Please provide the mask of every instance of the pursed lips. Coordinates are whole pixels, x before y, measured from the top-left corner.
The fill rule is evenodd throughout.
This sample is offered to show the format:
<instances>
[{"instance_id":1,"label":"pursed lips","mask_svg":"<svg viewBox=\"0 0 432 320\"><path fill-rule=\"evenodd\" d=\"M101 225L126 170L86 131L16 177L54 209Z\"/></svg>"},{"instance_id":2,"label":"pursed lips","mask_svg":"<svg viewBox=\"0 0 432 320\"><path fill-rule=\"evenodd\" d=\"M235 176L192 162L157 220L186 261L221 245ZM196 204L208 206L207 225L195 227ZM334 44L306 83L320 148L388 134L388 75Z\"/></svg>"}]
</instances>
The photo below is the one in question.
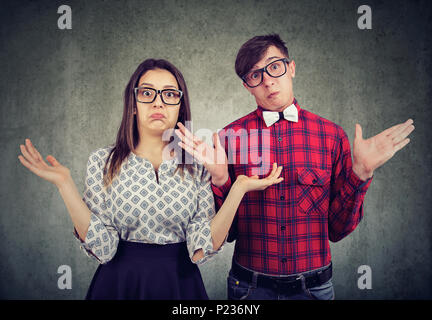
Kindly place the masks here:
<instances>
[{"instance_id":1,"label":"pursed lips","mask_svg":"<svg viewBox=\"0 0 432 320\"><path fill-rule=\"evenodd\" d=\"M161 119L166 117L162 114L160 113L159 113L155 113L150 116L150 117L154 119Z\"/></svg>"},{"instance_id":2,"label":"pursed lips","mask_svg":"<svg viewBox=\"0 0 432 320\"><path fill-rule=\"evenodd\" d=\"M272 98L279 94L279 91L275 91L277 92L273 92L266 97L268 98Z\"/></svg>"}]
</instances>

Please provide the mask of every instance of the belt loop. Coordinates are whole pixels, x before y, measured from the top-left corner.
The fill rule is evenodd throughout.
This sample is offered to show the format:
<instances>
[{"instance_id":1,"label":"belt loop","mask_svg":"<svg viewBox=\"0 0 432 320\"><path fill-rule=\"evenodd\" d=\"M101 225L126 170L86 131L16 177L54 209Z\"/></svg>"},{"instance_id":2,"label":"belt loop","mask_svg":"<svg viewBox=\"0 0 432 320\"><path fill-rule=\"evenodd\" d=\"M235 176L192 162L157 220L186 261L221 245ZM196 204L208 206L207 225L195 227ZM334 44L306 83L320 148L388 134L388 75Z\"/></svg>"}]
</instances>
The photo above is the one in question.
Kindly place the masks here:
<instances>
[{"instance_id":1,"label":"belt loop","mask_svg":"<svg viewBox=\"0 0 432 320\"><path fill-rule=\"evenodd\" d=\"M258 273L254 272L253 271L251 284L253 288L257 288Z\"/></svg>"},{"instance_id":2,"label":"belt loop","mask_svg":"<svg viewBox=\"0 0 432 320\"><path fill-rule=\"evenodd\" d=\"M323 284L323 274L324 276L323 272L324 272L323 270L319 270L316 275L315 279L314 280L318 282L314 285L319 285Z\"/></svg>"},{"instance_id":3,"label":"belt loop","mask_svg":"<svg viewBox=\"0 0 432 320\"><path fill-rule=\"evenodd\" d=\"M306 287L306 283L305 278L303 274L300 274L297 278L296 280L301 280L301 286L303 291L305 292L307 290Z\"/></svg>"}]
</instances>

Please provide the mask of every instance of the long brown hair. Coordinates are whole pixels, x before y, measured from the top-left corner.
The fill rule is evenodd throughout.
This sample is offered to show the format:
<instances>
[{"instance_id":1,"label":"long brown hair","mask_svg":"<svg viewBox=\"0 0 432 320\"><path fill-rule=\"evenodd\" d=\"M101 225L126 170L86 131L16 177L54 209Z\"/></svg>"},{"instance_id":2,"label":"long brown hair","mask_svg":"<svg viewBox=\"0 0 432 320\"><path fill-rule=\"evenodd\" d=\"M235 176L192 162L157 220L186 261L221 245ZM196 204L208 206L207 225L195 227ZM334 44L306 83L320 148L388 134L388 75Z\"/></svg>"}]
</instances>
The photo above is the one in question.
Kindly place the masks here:
<instances>
[{"instance_id":1,"label":"long brown hair","mask_svg":"<svg viewBox=\"0 0 432 320\"><path fill-rule=\"evenodd\" d=\"M104 176L103 180L105 186L110 185L117 174L119 173L122 162L139 143L139 136L137 118L133 112L136 107L134 88L138 86L138 81L145 72L156 69L163 69L171 72L176 79L180 89L183 93L177 122L180 122L186 126L185 122L191 120L190 106L188 93L186 84L182 74L173 64L163 59L147 59L140 64L132 75L124 91L124 102L123 115L120 127L118 131L115 145L108 155L103 172ZM180 161L177 168L180 169L182 175L185 167L191 175L193 173L192 165ZM185 159L185 152L182 148L182 160ZM171 141L175 138L172 135Z\"/></svg>"}]
</instances>

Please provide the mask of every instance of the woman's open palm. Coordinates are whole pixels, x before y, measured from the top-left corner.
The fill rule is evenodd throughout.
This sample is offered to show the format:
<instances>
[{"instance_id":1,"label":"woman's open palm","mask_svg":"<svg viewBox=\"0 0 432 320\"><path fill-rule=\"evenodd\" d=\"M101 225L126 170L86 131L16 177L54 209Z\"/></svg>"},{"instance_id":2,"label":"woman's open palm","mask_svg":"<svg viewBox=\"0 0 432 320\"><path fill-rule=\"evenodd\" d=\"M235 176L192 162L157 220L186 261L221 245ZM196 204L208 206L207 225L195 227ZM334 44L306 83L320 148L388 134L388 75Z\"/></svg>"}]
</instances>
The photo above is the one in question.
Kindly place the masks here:
<instances>
[{"instance_id":1,"label":"woman's open palm","mask_svg":"<svg viewBox=\"0 0 432 320\"><path fill-rule=\"evenodd\" d=\"M274 184L278 184L284 180L280 175L282 170L282 166L278 166L274 162L272 170L268 176L260 179L257 175L249 177L244 175L240 175L236 177L236 182L240 183L245 191L245 192L254 191L258 191L263 190L270 186Z\"/></svg>"},{"instance_id":2,"label":"woman's open palm","mask_svg":"<svg viewBox=\"0 0 432 320\"><path fill-rule=\"evenodd\" d=\"M213 133L213 146L209 145L194 135L180 122L178 122L179 129L175 130L175 132L180 139L179 146L204 165L207 170L214 179L221 179L228 176L228 162L225 150L222 146L217 133Z\"/></svg>"},{"instance_id":3,"label":"woman's open palm","mask_svg":"<svg viewBox=\"0 0 432 320\"><path fill-rule=\"evenodd\" d=\"M25 145L20 145L22 155L17 156L24 167L28 168L32 172L38 176L58 186L65 181L70 177L70 170L64 166L59 163L52 155L47 155L46 160L50 163L48 164L46 163L38 151L33 145L29 139L25 139Z\"/></svg>"}]
</instances>

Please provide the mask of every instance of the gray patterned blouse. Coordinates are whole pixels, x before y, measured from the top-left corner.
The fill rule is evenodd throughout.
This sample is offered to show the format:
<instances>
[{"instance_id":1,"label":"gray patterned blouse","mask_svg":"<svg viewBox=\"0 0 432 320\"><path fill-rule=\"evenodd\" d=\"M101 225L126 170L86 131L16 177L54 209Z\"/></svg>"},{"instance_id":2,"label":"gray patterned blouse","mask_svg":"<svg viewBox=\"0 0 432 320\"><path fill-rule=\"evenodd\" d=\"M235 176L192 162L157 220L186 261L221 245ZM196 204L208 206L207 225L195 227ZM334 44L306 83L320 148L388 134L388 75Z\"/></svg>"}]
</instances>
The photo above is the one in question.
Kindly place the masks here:
<instances>
[{"instance_id":1,"label":"gray patterned blouse","mask_svg":"<svg viewBox=\"0 0 432 320\"><path fill-rule=\"evenodd\" d=\"M80 239L75 229L73 234L88 257L95 257L99 263L104 264L111 260L115 255L119 239L135 242L162 244L176 243L186 241L189 254L191 258L196 250L203 249L204 257L195 263L201 264L221 250L213 250L210 228L210 222L215 214L214 200L210 182L210 176L204 166L195 162L193 163L194 177L185 169L183 180L178 169L174 174L178 162L177 158L163 161L159 167L157 179L153 165L146 159L140 157L131 152L123 162L119 174L108 188L103 187L102 181L104 164L113 146L107 146L91 153L87 165L84 194L83 199L91 212L90 224L84 242Z\"/></svg>"}]
</instances>

